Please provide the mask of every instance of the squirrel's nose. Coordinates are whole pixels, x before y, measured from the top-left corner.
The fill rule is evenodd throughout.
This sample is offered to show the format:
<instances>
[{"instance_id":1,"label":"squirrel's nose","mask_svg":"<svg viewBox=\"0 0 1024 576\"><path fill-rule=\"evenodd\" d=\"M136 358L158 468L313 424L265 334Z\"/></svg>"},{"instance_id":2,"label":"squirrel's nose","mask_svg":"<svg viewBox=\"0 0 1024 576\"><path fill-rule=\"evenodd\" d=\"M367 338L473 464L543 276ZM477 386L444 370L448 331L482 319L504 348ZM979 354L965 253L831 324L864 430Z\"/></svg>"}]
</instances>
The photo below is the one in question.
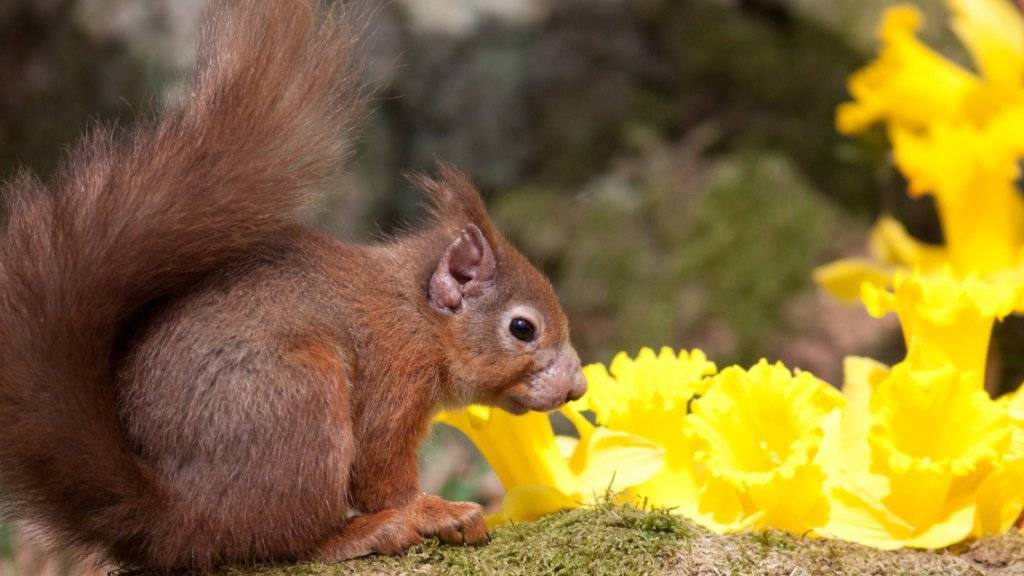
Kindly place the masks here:
<instances>
[{"instance_id":1,"label":"squirrel's nose","mask_svg":"<svg viewBox=\"0 0 1024 576\"><path fill-rule=\"evenodd\" d=\"M576 372L574 375L572 383L567 393L567 402L575 401L583 397L587 390L587 384L581 368L577 368Z\"/></svg>"},{"instance_id":2,"label":"squirrel's nose","mask_svg":"<svg viewBox=\"0 0 1024 576\"><path fill-rule=\"evenodd\" d=\"M583 395L582 393L578 393L576 390L570 389L567 394L565 402L568 403L580 399Z\"/></svg>"}]
</instances>

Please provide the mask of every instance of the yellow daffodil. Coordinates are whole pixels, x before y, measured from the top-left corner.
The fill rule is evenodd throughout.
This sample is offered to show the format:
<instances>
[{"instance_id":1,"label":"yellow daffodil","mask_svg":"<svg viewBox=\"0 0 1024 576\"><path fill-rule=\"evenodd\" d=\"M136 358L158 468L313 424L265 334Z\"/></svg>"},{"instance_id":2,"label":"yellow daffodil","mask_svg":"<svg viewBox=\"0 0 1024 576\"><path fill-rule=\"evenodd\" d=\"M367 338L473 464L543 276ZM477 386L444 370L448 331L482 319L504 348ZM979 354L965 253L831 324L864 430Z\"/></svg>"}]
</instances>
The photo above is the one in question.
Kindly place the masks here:
<instances>
[{"instance_id":1,"label":"yellow daffodil","mask_svg":"<svg viewBox=\"0 0 1024 576\"><path fill-rule=\"evenodd\" d=\"M628 433L595 427L573 409L566 407L561 411L577 429L580 438L556 436L547 414L533 413L515 416L501 410L478 406L471 406L461 410L445 411L438 415L437 421L457 428L475 444L492 467L507 491L500 511L488 519L491 524L513 521L529 521L549 513L593 502L608 492L616 493L646 481L662 468L663 450L652 442Z\"/></svg>"},{"instance_id":2,"label":"yellow daffodil","mask_svg":"<svg viewBox=\"0 0 1024 576\"><path fill-rule=\"evenodd\" d=\"M1009 0L950 0L949 4L953 14L952 26L958 37L968 48L979 70L990 83L1009 91L1020 90L1024 79L1024 22L1018 9Z\"/></svg>"},{"instance_id":3,"label":"yellow daffodil","mask_svg":"<svg viewBox=\"0 0 1024 576\"><path fill-rule=\"evenodd\" d=\"M869 233L868 245L872 255L879 260L889 264L901 266L916 266L923 270L927 271L939 269L949 261L948 253L943 246L925 244L913 238L899 221L891 217L883 216L878 220ZM854 299L859 298L859 287Z\"/></svg>"},{"instance_id":4,"label":"yellow daffodil","mask_svg":"<svg viewBox=\"0 0 1024 576\"><path fill-rule=\"evenodd\" d=\"M908 349L917 339L926 342L924 348L937 354L939 363L950 362L961 372L973 372L983 381L989 340L995 320L1003 318L1019 306L1024 295L1024 284L1017 279L983 278L973 276L958 278L946 268L930 274L898 272L894 277L892 291L867 283L863 285L862 299L869 312L878 318L892 311L898 315Z\"/></svg>"},{"instance_id":5,"label":"yellow daffodil","mask_svg":"<svg viewBox=\"0 0 1024 576\"><path fill-rule=\"evenodd\" d=\"M848 88L854 100L839 106L836 118L837 129L843 134L855 134L879 122L911 130L928 130L939 124L983 124L1006 109L1020 105L1024 90L1024 44L1021 40L1024 22L1018 10L1007 0L954 0L949 3L953 13L952 28L967 48L981 73L977 75L945 58L918 40L916 36L923 22L920 10L910 5L894 6L885 12L878 34L882 47L878 59L850 76Z\"/></svg>"},{"instance_id":6,"label":"yellow daffodil","mask_svg":"<svg viewBox=\"0 0 1024 576\"><path fill-rule=\"evenodd\" d=\"M948 265L959 276L1024 268L1024 203L1016 187L1020 176L1019 161L1024 153L1024 17L1008 0L950 0L953 30L969 50L979 74L964 69L929 49L914 36L922 23L918 9L902 5L887 10L879 32L882 48L879 58L850 78L849 89L855 100L838 107L837 128L845 134L859 133L874 123L885 122L892 143L896 165L908 179L910 195L931 195L935 198L946 246L933 248L915 241L891 218L880 220L872 235L871 252L878 262L865 259L844 260L817 269L816 281L839 299L854 300L862 283L885 284L895 269L905 266L927 271Z\"/></svg>"},{"instance_id":7,"label":"yellow daffodil","mask_svg":"<svg viewBox=\"0 0 1024 576\"><path fill-rule=\"evenodd\" d=\"M1007 410L989 398L979 385L979 372L960 370L951 363L936 364L943 354L926 341L915 341L907 360L890 369L867 359L847 359L844 393L848 399L835 440L825 447L823 460L829 473L830 518L824 534L884 549L903 547L941 548L973 536L1004 532L1012 525L1024 503L1019 486L1024 477L1024 461L1011 452L1011 432Z\"/></svg>"},{"instance_id":8,"label":"yellow daffodil","mask_svg":"<svg viewBox=\"0 0 1024 576\"><path fill-rule=\"evenodd\" d=\"M1020 385L1017 390L1002 397L1000 400L1006 407L1011 420L1015 425L1024 426L1024 385Z\"/></svg>"},{"instance_id":9,"label":"yellow daffodil","mask_svg":"<svg viewBox=\"0 0 1024 576\"><path fill-rule=\"evenodd\" d=\"M1016 187L1020 174L1018 161L1024 151L1024 105L1004 112L982 126L966 123L935 124L927 131L917 131L899 126L892 127L891 132L896 163L909 182L911 195L931 194L935 199L948 251L949 264L960 274L991 272L1019 265L1024 238L1024 203Z\"/></svg>"},{"instance_id":10,"label":"yellow daffodil","mask_svg":"<svg viewBox=\"0 0 1024 576\"><path fill-rule=\"evenodd\" d=\"M657 355L651 348L642 348L634 360L624 353L618 354L607 369L601 364L588 365L584 370L588 383L588 394L573 406L578 409L594 411L598 424L646 438L665 449L665 464L660 472L632 490L655 506L673 508L684 514L691 514L696 504L696 489L692 449L686 435L686 417L690 400L707 389L705 377L716 373L716 367L700 350L675 352L665 346Z\"/></svg>"},{"instance_id":11,"label":"yellow daffodil","mask_svg":"<svg viewBox=\"0 0 1024 576\"><path fill-rule=\"evenodd\" d=\"M763 360L749 370L731 366L712 378L706 393L694 402L690 418L690 433L695 459L701 468L700 489L695 519L713 530L722 531L771 527L800 535L823 526L828 518L828 504L823 487L826 478L817 454L823 442L829 418L836 418L844 400L836 390L807 372L793 373L780 363L770 364Z\"/></svg>"},{"instance_id":12,"label":"yellow daffodil","mask_svg":"<svg viewBox=\"0 0 1024 576\"><path fill-rule=\"evenodd\" d=\"M882 48L879 58L850 78L851 101L837 111L837 129L849 135L884 122L893 146L895 164L907 178L911 196L931 195L935 200L946 244L932 247L916 241L894 220L884 217L874 227L869 245L873 259L847 259L816 269L815 280L833 295L848 301L859 296L874 316L896 311L911 355L891 370L865 359L848 359L845 392L848 398L837 440L827 448L833 478L842 480L834 491L829 530L833 535L880 547L949 545L969 535L996 533L1008 528L1024 505L1024 426L1011 426L1020 404L1015 395L994 404L981 389L993 321L1024 307L1024 203L1018 189L1024 152L1024 17L1009 0L949 0L953 30L970 53L976 72L962 68L929 49L914 36L922 23L918 10L904 5L888 10L879 32Z\"/></svg>"},{"instance_id":13,"label":"yellow daffodil","mask_svg":"<svg viewBox=\"0 0 1024 576\"><path fill-rule=\"evenodd\" d=\"M849 90L855 101L840 105L836 119L837 129L844 134L855 134L878 122L889 121L915 127L925 126L936 121L956 119L964 114L967 101L978 86L978 81L973 75L933 51L914 37L923 22L920 12L912 6L897 6L886 11L878 35L883 50L875 62L853 74L849 80Z\"/></svg>"},{"instance_id":14,"label":"yellow daffodil","mask_svg":"<svg viewBox=\"0 0 1024 576\"><path fill-rule=\"evenodd\" d=\"M1013 444L1010 452L1017 457L1024 458L1024 385L1020 385L1014 392L1005 395L998 400L1001 406L1006 409L1013 427L1012 431L1013 435Z\"/></svg>"},{"instance_id":15,"label":"yellow daffodil","mask_svg":"<svg viewBox=\"0 0 1024 576\"><path fill-rule=\"evenodd\" d=\"M734 366L716 375L716 368L700 350L676 352L664 347L658 354L646 347L633 359L621 352L608 367L592 365L585 368L590 391L575 407L593 411L599 424L645 437L665 448L665 468L647 482L630 490L650 505L670 507L719 532L770 526L800 534L825 523L828 507L823 490L824 474L815 459L827 418L844 401L839 393L807 372L794 374L780 364L770 365L764 361L747 371Z\"/></svg>"},{"instance_id":16,"label":"yellow daffodil","mask_svg":"<svg viewBox=\"0 0 1024 576\"><path fill-rule=\"evenodd\" d=\"M901 223L889 216L882 216L869 231L868 246L871 258L853 258L843 259L821 266L814 270L814 280L830 294L843 302L852 303L860 301L862 284L867 283L880 287L888 286L895 270L916 268L924 272L929 272L949 265L950 259L948 251L942 246L925 244L912 237Z\"/></svg>"}]
</instances>

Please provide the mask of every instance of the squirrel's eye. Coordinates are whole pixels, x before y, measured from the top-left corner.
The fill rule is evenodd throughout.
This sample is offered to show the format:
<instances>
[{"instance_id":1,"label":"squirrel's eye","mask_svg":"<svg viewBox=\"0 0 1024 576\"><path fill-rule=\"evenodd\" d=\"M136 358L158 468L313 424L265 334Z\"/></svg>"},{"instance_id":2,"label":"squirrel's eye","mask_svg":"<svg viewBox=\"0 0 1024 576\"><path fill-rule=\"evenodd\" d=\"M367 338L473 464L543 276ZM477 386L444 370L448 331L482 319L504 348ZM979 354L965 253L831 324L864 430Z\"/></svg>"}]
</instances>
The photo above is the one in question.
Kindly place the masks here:
<instances>
[{"instance_id":1,"label":"squirrel's eye","mask_svg":"<svg viewBox=\"0 0 1024 576\"><path fill-rule=\"evenodd\" d=\"M534 325L529 321L521 317L516 317L511 320L509 327L510 333L516 338L524 342L530 342L534 340L536 335L536 330Z\"/></svg>"}]
</instances>

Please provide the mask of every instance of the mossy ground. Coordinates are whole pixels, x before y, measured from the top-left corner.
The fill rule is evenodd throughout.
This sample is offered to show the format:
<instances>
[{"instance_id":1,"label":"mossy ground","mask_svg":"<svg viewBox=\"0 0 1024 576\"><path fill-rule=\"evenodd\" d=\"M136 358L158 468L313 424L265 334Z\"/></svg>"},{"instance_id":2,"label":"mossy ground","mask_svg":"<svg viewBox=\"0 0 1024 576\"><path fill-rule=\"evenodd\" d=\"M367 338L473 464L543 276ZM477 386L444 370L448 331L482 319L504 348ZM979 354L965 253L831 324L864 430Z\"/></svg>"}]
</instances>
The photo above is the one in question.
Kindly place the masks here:
<instances>
[{"instance_id":1,"label":"mossy ground","mask_svg":"<svg viewBox=\"0 0 1024 576\"><path fill-rule=\"evenodd\" d=\"M602 575L634 575L879 576L941 575L946 576L1007 576L1024 574L1024 537L1016 533L970 543L939 552L909 551L884 552L837 541L797 538L773 532L720 536L663 512L642 512L628 507L602 506L554 515L534 523L511 525L495 530L491 544L478 548L441 546L431 541L413 549L406 556L394 558L371 558L335 565L308 565L227 572L222 576L360 576L402 574L543 576Z\"/></svg>"}]
</instances>

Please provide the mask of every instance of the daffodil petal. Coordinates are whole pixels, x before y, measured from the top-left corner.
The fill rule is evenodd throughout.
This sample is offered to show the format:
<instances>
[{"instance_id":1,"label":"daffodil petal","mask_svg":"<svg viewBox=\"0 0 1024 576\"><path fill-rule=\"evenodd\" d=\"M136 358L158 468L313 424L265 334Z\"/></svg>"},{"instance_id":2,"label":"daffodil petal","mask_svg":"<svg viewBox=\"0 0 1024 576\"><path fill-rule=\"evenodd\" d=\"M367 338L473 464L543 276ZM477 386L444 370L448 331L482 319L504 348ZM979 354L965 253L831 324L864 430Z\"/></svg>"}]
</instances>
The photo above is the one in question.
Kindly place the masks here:
<instances>
[{"instance_id":1,"label":"daffodil petal","mask_svg":"<svg viewBox=\"0 0 1024 576\"><path fill-rule=\"evenodd\" d=\"M480 451L498 476L507 491L519 486L537 484L546 485L568 491L574 483L574 476L567 461L561 455L549 418L546 414L532 412L517 417L502 410L485 408L481 410L471 407L461 410L444 411L436 417L436 421L455 427L469 438Z\"/></svg>"},{"instance_id":2,"label":"daffodil petal","mask_svg":"<svg viewBox=\"0 0 1024 576\"><path fill-rule=\"evenodd\" d=\"M876 499L845 488L836 488L830 492L830 514L828 523L820 530L823 534L836 538L884 550L890 550L899 548L904 545L899 535L912 532L913 528L886 508Z\"/></svg>"},{"instance_id":3,"label":"daffodil petal","mask_svg":"<svg viewBox=\"0 0 1024 576\"><path fill-rule=\"evenodd\" d=\"M1024 23L1018 10L1008 0L950 0L949 4L953 13L952 27L963 43L967 46L979 68L988 80L1004 88L1021 90L1024 74Z\"/></svg>"},{"instance_id":4,"label":"daffodil petal","mask_svg":"<svg viewBox=\"0 0 1024 576\"><path fill-rule=\"evenodd\" d=\"M843 363L844 375L844 381L842 392L846 400L846 406L856 413L863 414L868 412L871 396L877 384L883 380L890 372L889 366L870 358L851 356L845 358ZM867 431L867 426L857 427L856 432Z\"/></svg>"},{"instance_id":5,"label":"daffodil petal","mask_svg":"<svg viewBox=\"0 0 1024 576\"><path fill-rule=\"evenodd\" d=\"M763 512L762 523L772 528L800 535L825 525L829 517L829 503L823 491L825 476L823 470L819 466L810 465L797 468L792 475L778 477L769 485L752 486L748 493L756 510Z\"/></svg>"},{"instance_id":6,"label":"daffodil petal","mask_svg":"<svg viewBox=\"0 0 1024 576\"><path fill-rule=\"evenodd\" d=\"M869 248L872 255L882 261L893 265L914 266L927 270L936 268L949 261L949 256L946 250L940 246L926 244L912 237L903 225L896 219L889 216L883 216L878 220L869 233Z\"/></svg>"},{"instance_id":7,"label":"daffodil petal","mask_svg":"<svg viewBox=\"0 0 1024 576\"><path fill-rule=\"evenodd\" d=\"M888 286L891 276L891 271L884 266L870 260L857 258L850 258L837 261L816 268L813 272L814 281L831 295L841 301L849 303L856 302L861 294L862 285L866 283L877 286Z\"/></svg>"},{"instance_id":8,"label":"daffodil petal","mask_svg":"<svg viewBox=\"0 0 1024 576\"><path fill-rule=\"evenodd\" d=\"M922 126L939 120L956 117L962 110L965 101L977 87L977 80L970 73L936 53L920 42L915 36L922 23L922 16L915 7L903 5L887 9L877 35L883 44L878 59L850 76L849 89L855 100L841 105L837 111L836 126L839 132L846 134L858 133L875 123L883 120L915 126Z\"/></svg>"},{"instance_id":9,"label":"daffodil petal","mask_svg":"<svg viewBox=\"0 0 1024 576\"><path fill-rule=\"evenodd\" d=\"M640 501L656 507L672 509L676 513L692 517L696 508L699 489L699 479L689 446L689 442L684 438L671 447L671 453L686 453L680 457L666 458L662 470L645 482L639 484L632 490Z\"/></svg>"},{"instance_id":10,"label":"daffodil petal","mask_svg":"<svg viewBox=\"0 0 1024 576\"><path fill-rule=\"evenodd\" d=\"M695 511L693 518L697 523L717 533L726 533L747 530L763 525L763 520L765 515L763 511L756 511L752 514L748 513L737 492L723 480L709 479L702 488L698 496L698 506Z\"/></svg>"},{"instance_id":11,"label":"daffodil petal","mask_svg":"<svg viewBox=\"0 0 1024 576\"><path fill-rule=\"evenodd\" d=\"M976 522L972 535L976 537L1004 533L1011 528L1024 509L1024 492L1021 488L1024 484L1024 460L1015 459L1002 462L989 474L975 492L974 497L977 508Z\"/></svg>"},{"instance_id":12,"label":"daffodil petal","mask_svg":"<svg viewBox=\"0 0 1024 576\"><path fill-rule=\"evenodd\" d=\"M579 444L579 439L574 437L558 435L554 438L559 452L564 459L570 459L577 449Z\"/></svg>"},{"instance_id":13,"label":"daffodil petal","mask_svg":"<svg viewBox=\"0 0 1024 576\"><path fill-rule=\"evenodd\" d=\"M1004 396L1000 400L1005 406L1011 419L1019 425L1024 426L1024 386L1019 386L1017 390Z\"/></svg>"},{"instance_id":14,"label":"daffodil petal","mask_svg":"<svg viewBox=\"0 0 1024 576\"><path fill-rule=\"evenodd\" d=\"M871 359L858 357L847 357L844 361L844 382L842 390L846 403L836 428L837 438L833 439L834 452L827 466L833 478L842 479L844 484L858 487L866 494L888 494L888 481L883 477L869 472L872 459L871 450L867 440L872 422L871 400L875 387L889 375L889 367Z\"/></svg>"},{"instance_id":15,"label":"daffodil petal","mask_svg":"<svg viewBox=\"0 0 1024 576\"><path fill-rule=\"evenodd\" d=\"M604 428L597 428L591 436L586 451L586 464L577 478L577 492L587 497L600 496L607 492L615 493L644 482L659 472L663 465L664 457L664 450L656 444L641 437Z\"/></svg>"},{"instance_id":16,"label":"daffodil petal","mask_svg":"<svg viewBox=\"0 0 1024 576\"><path fill-rule=\"evenodd\" d=\"M579 507L581 503L578 499L563 493L549 486L541 485L527 485L517 487L507 492L503 500L501 510L488 518L488 524L495 525L511 522L527 522L535 520L543 516L563 510Z\"/></svg>"},{"instance_id":17,"label":"daffodil petal","mask_svg":"<svg viewBox=\"0 0 1024 576\"><path fill-rule=\"evenodd\" d=\"M962 541L970 535L974 525L976 510L975 505L970 504L950 513L947 517L932 524L920 534L904 541L904 546L927 549L938 549L945 548Z\"/></svg>"}]
</instances>

